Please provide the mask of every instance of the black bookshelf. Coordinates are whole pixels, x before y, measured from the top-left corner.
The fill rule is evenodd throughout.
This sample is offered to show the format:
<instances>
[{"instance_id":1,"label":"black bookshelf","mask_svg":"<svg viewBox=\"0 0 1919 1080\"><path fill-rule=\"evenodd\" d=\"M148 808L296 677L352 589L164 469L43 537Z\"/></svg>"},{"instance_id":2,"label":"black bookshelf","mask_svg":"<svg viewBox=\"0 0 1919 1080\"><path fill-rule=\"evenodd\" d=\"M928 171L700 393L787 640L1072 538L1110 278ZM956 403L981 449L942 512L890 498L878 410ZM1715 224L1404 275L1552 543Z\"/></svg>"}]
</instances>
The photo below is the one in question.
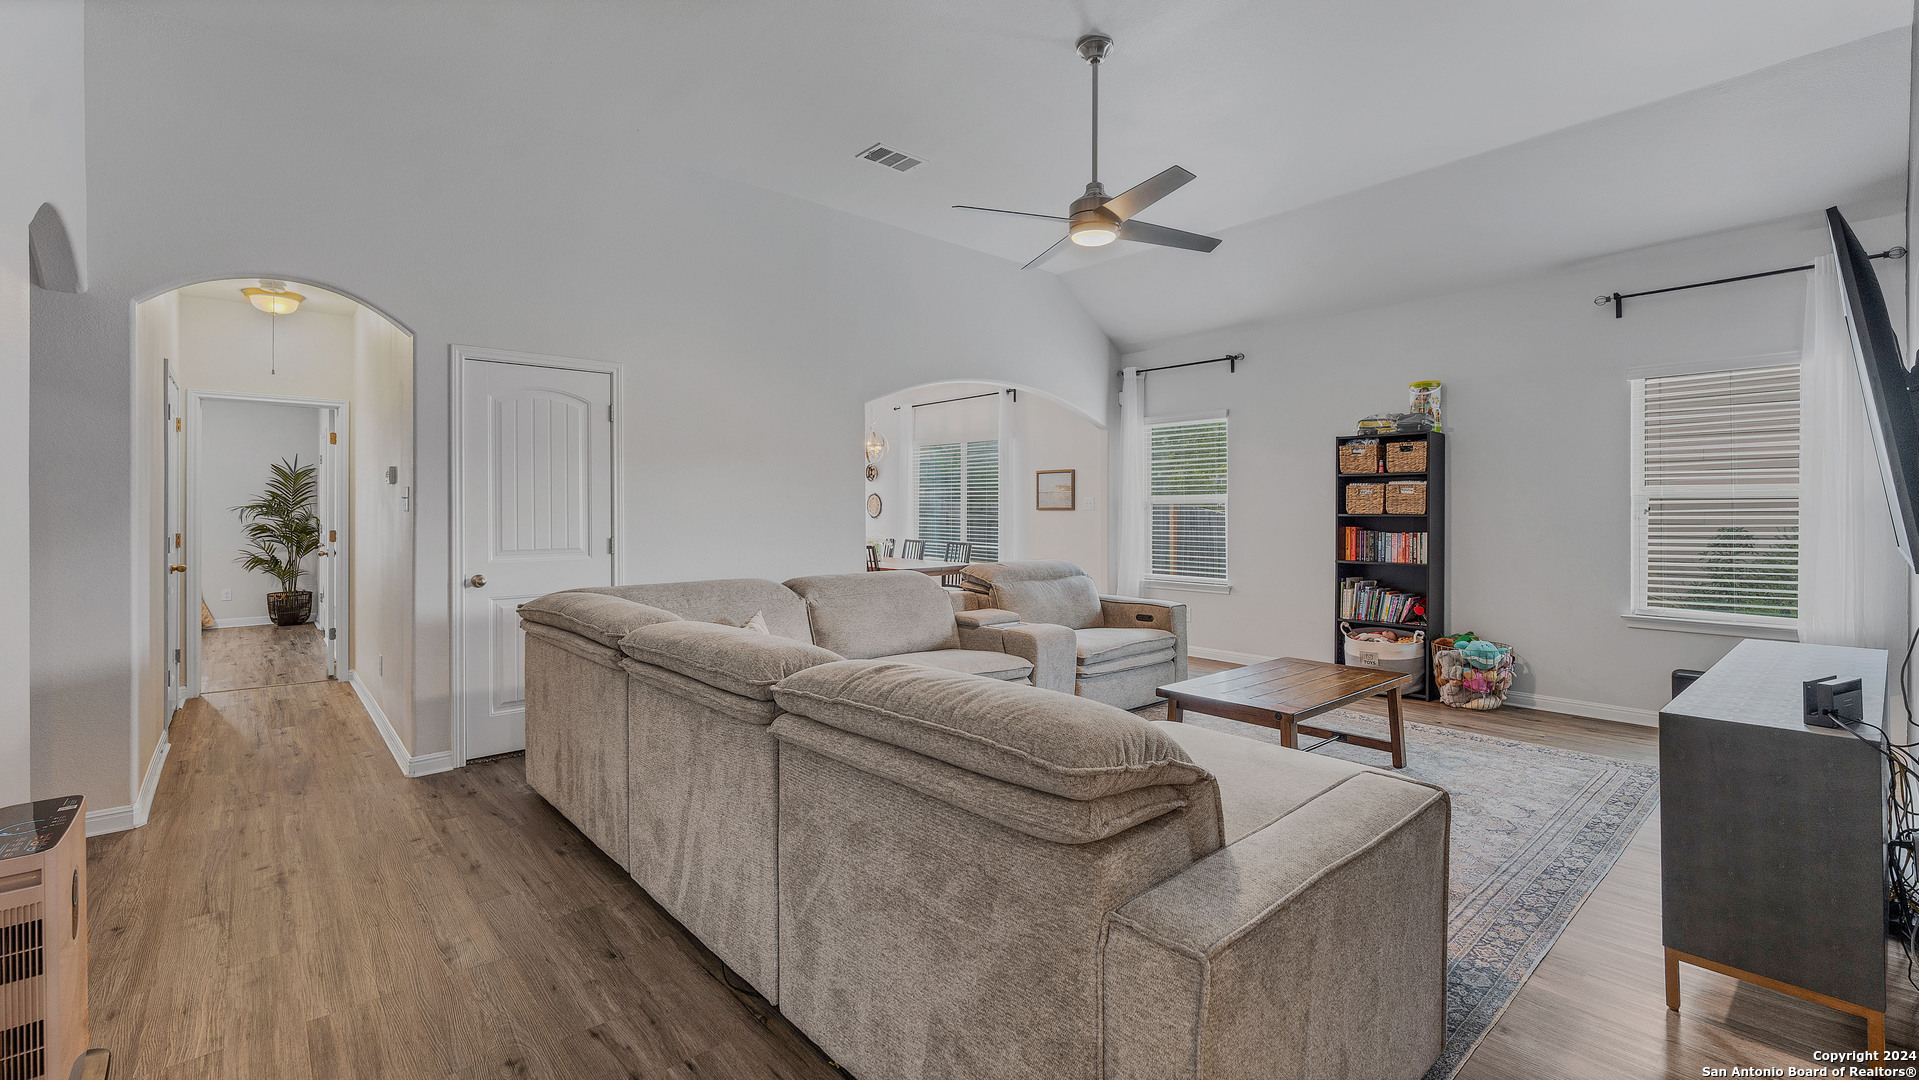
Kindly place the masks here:
<instances>
[{"instance_id":1,"label":"black bookshelf","mask_svg":"<svg viewBox=\"0 0 1919 1080\"><path fill-rule=\"evenodd\" d=\"M1339 448L1371 438L1380 443L1379 466L1384 469L1388 444L1423 441L1427 446L1426 470L1418 472L1337 473L1334 539L1335 551L1332 630L1334 659L1342 658L1342 637L1339 624L1343 621L1357 627L1425 632L1425 666L1420 692L1407 695L1426 700L1436 700L1432 679L1432 641L1444 633L1446 588L1446 439L1443 433L1349 436L1336 438L1335 466L1337 470ZM1347 577L1374 580L1384 587L1426 596L1426 622L1400 623L1339 618L1340 586ZM1341 529L1354 526L1380 532L1427 532L1427 561L1423 563L1360 562L1341 560ZM1346 488L1351 482L1384 483L1394 480L1425 480L1428 488L1425 514L1350 514L1346 512Z\"/></svg>"}]
</instances>

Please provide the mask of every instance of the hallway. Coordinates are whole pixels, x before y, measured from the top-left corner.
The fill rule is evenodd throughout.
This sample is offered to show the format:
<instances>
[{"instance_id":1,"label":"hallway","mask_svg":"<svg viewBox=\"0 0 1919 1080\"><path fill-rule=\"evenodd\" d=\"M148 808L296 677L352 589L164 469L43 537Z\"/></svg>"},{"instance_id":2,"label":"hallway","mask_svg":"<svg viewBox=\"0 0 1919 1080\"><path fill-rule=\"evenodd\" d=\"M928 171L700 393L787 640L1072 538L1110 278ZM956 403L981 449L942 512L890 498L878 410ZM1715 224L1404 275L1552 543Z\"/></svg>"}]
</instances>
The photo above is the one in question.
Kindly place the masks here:
<instances>
[{"instance_id":1,"label":"hallway","mask_svg":"<svg viewBox=\"0 0 1919 1080\"><path fill-rule=\"evenodd\" d=\"M201 693L209 693L321 681L328 679L325 644L318 626L311 623L290 627L268 625L201 629Z\"/></svg>"}]
</instances>

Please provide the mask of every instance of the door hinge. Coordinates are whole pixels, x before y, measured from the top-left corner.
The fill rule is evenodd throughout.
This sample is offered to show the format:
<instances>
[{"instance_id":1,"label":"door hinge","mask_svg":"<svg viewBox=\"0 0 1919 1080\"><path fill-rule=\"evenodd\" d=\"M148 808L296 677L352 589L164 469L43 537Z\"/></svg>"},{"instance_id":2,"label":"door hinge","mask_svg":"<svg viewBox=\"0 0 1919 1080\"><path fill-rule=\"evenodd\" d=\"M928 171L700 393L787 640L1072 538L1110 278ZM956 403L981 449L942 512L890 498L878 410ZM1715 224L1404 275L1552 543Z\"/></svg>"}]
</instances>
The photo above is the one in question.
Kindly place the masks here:
<instances>
[{"instance_id":1,"label":"door hinge","mask_svg":"<svg viewBox=\"0 0 1919 1080\"><path fill-rule=\"evenodd\" d=\"M175 422L176 431L183 431L183 422L181 418L175 418L174 422Z\"/></svg>"},{"instance_id":2,"label":"door hinge","mask_svg":"<svg viewBox=\"0 0 1919 1080\"><path fill-rule=\"evenodd\" d=\"M607 413L609 422L613 422L614 418L614 406L611 404L608 405Z\"/></svg>"},{"instance_id":3,"label":"door hinge","mask_svg":"<svg viewBox=\"0 0 1919 1080\"><path fill-rule=\"evenodd\" d=\"M183 533L174 533L174 546L177 548L183 546Z\"/></svg>"},{"instance_id":4,"label":"door hinge","mask_svg":"<svg viewBox=\"0 0 1919 1080\"><path fill-rule=\"evenodd\" d=\"M328 441L330 445L337 444L337 432L329 432Z\"/></svg>"},{"instance_id":5,"label":"door hinge","mask_svg":"<svg viewBox=\"0 0 1919 1080\"><path fill-rule=\"evenodd\" d=\"M329 627L327 636L329 640L337 639L337 635L338 627Z\"/></svg>"},{"instance_id":6,"label":"door hinge","mask_svg":"<svg viewBox=\"0 0 1919 1080\"><path fill-rule=\"evenodd\" d=\"M609 537L607 541L607 552L609 555L614 554L614 541L612 537Z\"/></svg>"},{"instance_id":7,"label":"door hinge","mask_svg":"<svg viewBox=\"0 0 1919 1080\"><path fill-rule=\"evenodd\" d=\"M174 662L177 664L182 662L182 650L177 648L174 651Z\"/></svg>"},{"instance_id":8,"label":"door hinge","mask_svg":"<svg viewBox=\"0 0 1919 1080\"><path fill-rule=\"evenodd\" d=\"M337 530L329 530L329 542L337 542Z\"/></svg>"}]
</instances>

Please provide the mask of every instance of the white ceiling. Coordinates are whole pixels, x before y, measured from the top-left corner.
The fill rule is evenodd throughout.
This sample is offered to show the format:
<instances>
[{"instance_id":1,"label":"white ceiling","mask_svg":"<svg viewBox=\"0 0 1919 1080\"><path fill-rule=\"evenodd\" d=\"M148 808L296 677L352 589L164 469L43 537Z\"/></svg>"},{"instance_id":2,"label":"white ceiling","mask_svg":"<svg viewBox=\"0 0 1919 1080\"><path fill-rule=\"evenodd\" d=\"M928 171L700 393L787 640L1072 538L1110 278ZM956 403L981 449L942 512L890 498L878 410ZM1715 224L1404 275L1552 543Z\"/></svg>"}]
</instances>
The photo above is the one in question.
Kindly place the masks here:
<instances>
[{"instance_id":1,"label":"white ceiling","mask_svg":"<svg viewBox=\"0 0 1919 1080\"><path fill-rule=\"evenodd\" d=\"M351 316L360 305L349 297L307 284L287 280L287 288L305 297L300 309L292 318L303 312L315 312L327 314ZM239 303L251 303L241 290L261 285L259 278L211 280L190 285L177 290L181 295L222 300Z\"/></svg>"},{"instance_id":2,"label":"white ceiling","mask_svg":"<svg viewBox=\"0 0 1919 1080\"><path fill-rule=\"evenodd\" d=\"M1707 189L1664 170L1709 166L1712 151L1751 167L1810 131L1835 123L1860 145L1880 137L1886 102L1863 102L1874 123L1825 114L1792 107L1794 126L1772 125L1753 109L1795 103L1738 90L1742 77L1910 24L1910 0L1629 0L1567 5L1524 0L1289 0L1120 0L839 3L754 0L631 3L383 0L173 0L168 14L219 22L222 31L402 83L447 107L448 123L496 133L532 126L570 128L621 152L663 155L708 171L1021 262L1052 242L1054 225L950 210L958 201L1059 214L1087 180L1087 72L1071 44L1093 29L1117 39L1102 78L1102 178L1114 193L1176 162L1199 178L1142 216L1161 225L1229 235L1213 256L1118 245L1052 262L1119 340L1157 334L1183 320L1125 317L1139 297L1103 290L1160 271L1108 269L1137 261L1214 281L1213 264L1263 274L1252 247L1292 236L1289 215L1355 198L1398 199L1393 183L1423 175L1415 223L1481 213L1480 229L1531 232L1544 213L1565 210L1535 185L1569 179L1589 186L1573 208L1595 234L1666 239L1718 226L1651 206L1653 198L1680 194L1676 210L1703 203L1713 222L1777 217L1779 200L1760 182ZM1474 173L1445 174L1456 163L1491 161L1511 147L1528 172L1517 208L1457 187ZM926 164L901 175L853 156L877 140L926 158ZM1696 92L1711 99L1731 85L1731 98L1663 112L1655 103ZM1584 251L1587 239L1574 228L1547 231ZM1683 130L1687 118L1732 128ZM1649 154L1629 125L1646 123Z\"/></svg>"}]
</instances>

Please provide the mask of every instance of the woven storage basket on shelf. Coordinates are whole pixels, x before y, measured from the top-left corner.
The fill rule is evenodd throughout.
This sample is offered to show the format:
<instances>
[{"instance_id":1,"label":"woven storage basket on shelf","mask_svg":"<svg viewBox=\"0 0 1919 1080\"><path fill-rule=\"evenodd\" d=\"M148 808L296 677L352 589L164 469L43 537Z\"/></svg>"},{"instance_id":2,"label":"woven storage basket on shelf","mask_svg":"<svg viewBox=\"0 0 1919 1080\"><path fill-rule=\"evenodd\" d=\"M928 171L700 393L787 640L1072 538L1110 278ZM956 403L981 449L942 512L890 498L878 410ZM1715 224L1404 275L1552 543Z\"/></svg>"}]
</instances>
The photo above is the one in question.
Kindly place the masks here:
<instances>
[{"instance_id":1,"label":"woven storage basket on shelf","mask_svg":"<svg viewBox=\"0 0 1919 1080\"><path fill-rule=\"evenodd\" d=\"M1362 440L1340 445L1339 453L1339 473L1344 474L1370 474L1379 472L1379 443L1375 440Z\"/></svg>"},{"instance_id":2,"label":"woven storage basket on shelf","mask_svg":"<svg viewBox=\"0 0 1919 1080\"><path fill-rule=\"evenodd\" d=\"M1353 483L1345 486L1345 511L1349 514L1379 514L1384 513L1385 486L1381 484L1367 483Z\"/></svg>"},{"instance_id":3,"label":"woven storage basket on shelf","mask_svg":"<svg viewBox=\"0 0 1919 1080\"><path fill-rule=\"evenodd\" d=\"M1427 467L1427 442L1422 440L1385 443L1385 472L1390 473L1411 473L1424 472Z\"/></svg>"},{"instance_id":4,"label":"woven storage basket on shelf","mask_svg":"<svg viewBox=\"0 0 1919 1080\"><path fill-rule=\"evenodd\" d=\"M1384 505L1386 514L1425 514L1427 507L1427 482L1422 480L1416 481L1392 481L1385 485Z\"/></svg>"}]
</instances>

